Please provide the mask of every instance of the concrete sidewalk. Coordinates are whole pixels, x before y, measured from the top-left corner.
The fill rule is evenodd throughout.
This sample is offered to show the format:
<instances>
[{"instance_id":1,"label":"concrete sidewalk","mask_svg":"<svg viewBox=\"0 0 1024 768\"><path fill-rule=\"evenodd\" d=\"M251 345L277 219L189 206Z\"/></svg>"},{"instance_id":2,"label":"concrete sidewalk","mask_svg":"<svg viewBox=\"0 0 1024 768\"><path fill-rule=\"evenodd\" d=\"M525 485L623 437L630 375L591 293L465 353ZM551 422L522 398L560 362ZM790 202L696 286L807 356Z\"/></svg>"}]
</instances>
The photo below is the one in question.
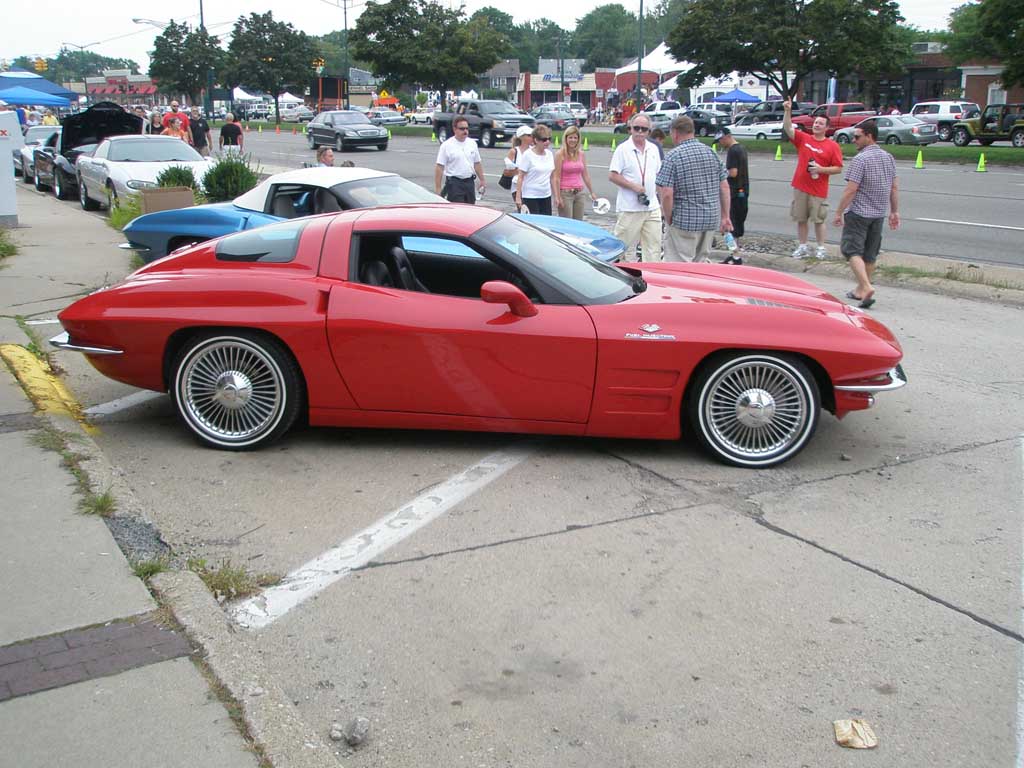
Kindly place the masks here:
<instances>
[{"instance_id":1,"label":"concrete sidewalk","mask_svg":"<svg viewBox=\"0 0 1024 768\"><path fill-rule=\"evenodd\" d=\"M13 234L20 252L0 265L0 340L5 364L0 365L0 462L4 468L0 496L0 584L0 751L0 768L75 766L258 766L261 762L195 661L203 657L136 576L101 516L82 514L83 499L109 488L90 440L69 409L32 402L12 371L11 359L21 368L34 367L45 382L44 364L25 363L25 350L32 344L19 321L51 317L77 296L127 273L129 258L112 246L121 240L99 217L75 214L26 188L17 190L20 226ZM43 337L59 331L58 325L43 325Z\"/></svg>"}]
</instances>

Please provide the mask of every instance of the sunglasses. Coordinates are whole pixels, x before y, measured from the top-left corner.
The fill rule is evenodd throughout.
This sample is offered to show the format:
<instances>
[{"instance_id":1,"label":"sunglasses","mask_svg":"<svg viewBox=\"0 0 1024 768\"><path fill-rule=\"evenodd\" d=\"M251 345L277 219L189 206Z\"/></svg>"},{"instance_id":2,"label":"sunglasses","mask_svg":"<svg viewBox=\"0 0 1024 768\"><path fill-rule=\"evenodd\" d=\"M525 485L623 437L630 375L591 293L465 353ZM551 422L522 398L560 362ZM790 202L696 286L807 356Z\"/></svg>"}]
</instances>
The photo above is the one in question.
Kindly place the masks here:
<instances>
[{"instance_id":1,"label":"sunglasses","mask_svg":"<svg viewBox=\"0 0 1024 768\"><path fill-rule=\"evenodd\" d=\"M857 140L865 138L865 134L854 134L852 139Z\"/></svg>"},{"instance_id":2,"label":"sunglasses","mask_svg":"<svg viewBox=\"0 0 1024 768\"><path fill-rule=\"evenodd\" d=\"M469 130L468 126L456 126L454 130L467 131Z\"/></svg>"},{"instance_id":3,"label":"sunglasses","mask_svg":"<svg viewBox=\"0 0 1024 768\"><path fill-rule=\"evenodd\" d=\"M539 138L535 138L535 141L546 142L550 142L552 138L548 137L541 137Z\"/></svg>"},{"instance_id":4,"label":"sunglasses","mask_svg":"<svg viewBox=\"0 0 1024 768\"><path fill-rule=\"evenodd\" d=\"M632 126L632 131L645 133L650 131L650 128L641 126Z\"/></svg>"}]
</instances>

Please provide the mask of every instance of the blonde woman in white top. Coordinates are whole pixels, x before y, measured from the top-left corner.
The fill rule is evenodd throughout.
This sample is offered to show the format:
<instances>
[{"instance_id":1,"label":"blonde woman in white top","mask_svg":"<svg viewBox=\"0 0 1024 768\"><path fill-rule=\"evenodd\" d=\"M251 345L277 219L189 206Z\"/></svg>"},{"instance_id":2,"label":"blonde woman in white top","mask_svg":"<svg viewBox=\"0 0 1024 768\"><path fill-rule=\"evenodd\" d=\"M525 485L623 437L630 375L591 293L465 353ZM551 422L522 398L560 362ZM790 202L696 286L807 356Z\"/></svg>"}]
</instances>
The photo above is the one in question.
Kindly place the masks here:
<instances>
[{"instance_id":1,"label":"blonde woman in white top","mask_svg":"<svg viewBox=\"0 0 1024 768\"><path fill-rule=\"evenodd\" d=\"M554 171L554 156L549 147L551 139L551 131L547 126L539 125L533 131L533 146L521 154L517 164L518 174L518 185L516 190L515 203L521 208L524 204L531 214L552 215L552 193L551 178Z\"/></svg>"}]
</instances>

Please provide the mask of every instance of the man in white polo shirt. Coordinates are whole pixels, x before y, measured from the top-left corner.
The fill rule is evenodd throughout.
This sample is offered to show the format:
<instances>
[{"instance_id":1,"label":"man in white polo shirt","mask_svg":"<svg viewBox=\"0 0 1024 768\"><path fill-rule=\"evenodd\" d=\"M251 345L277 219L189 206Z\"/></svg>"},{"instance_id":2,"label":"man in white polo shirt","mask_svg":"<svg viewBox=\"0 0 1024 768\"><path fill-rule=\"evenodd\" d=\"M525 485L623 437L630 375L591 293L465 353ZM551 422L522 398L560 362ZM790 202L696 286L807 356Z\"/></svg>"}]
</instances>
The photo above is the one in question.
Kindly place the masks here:
<instances>
[{"instance_id":1,"label":"man in white polo shirt","mask_svg":"<svg viewBox=\"0 0 1024 768\"><path fill-rule=\"evenodd\" d=\"M435 168L435 192L451 202L474 204L476 199L474 191L474 177L479 181L479 191L481 195L486 191L486 184L480 155L475 141L468 137L468 120L463 116L456 116L452 122L454 135L442 143L438 152Z\"/></svg>"},{"instance_id":2,"label":"man in white polo shirt","mask_svg":"<svg viewBox=\"0 0 1024 768\"><path fill-rule=\"evenodd\" d=\"M650 119L642 113L632 117L630 127L631 139L618 146L613 155L610 165L609 180L619 188L616 200L617 220L613 235L625 242L625 256L627 260L634 253L637 242L641 244L643 262L661 261L662 215L656 192L656 178L661 167L660 154L656 145L646 139L650 132Z\"/></svg>"}]
</instances>

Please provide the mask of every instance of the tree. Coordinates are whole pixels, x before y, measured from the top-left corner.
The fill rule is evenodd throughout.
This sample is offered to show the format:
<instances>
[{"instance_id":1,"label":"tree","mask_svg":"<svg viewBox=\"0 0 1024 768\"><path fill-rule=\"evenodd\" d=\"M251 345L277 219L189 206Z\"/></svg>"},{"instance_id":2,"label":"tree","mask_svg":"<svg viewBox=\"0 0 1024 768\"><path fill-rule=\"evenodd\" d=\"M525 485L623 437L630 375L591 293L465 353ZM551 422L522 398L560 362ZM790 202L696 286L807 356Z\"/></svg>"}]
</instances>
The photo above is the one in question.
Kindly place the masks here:
<instances>
[{"instance_id":1,"label":"tree","mask_svg":"<svg viewBox=\"0 0 1024 768\"><path fill-rule=\"evenodd\" d=\"M273 94L277 122L281 122L278 107L278 96L288 88L305 89L315 74L313 61L318 57L317 45L309 35L296 29L289 23L275 21L271 12L260 14L254 12L247 17L239 17L234 26L221 76L224 85L240 86Z\"/></svg>"},{"instance_id":2,"label":"tree","mask_svg":"<svg viewBox=\"0 0 1024 768\"><path fill-rule=\"evenodd\" d=\"M1001 77L1002 83L1005 88L1017 85L1024 86L1024 6L1017 0L984 0L980 5L979 18L981 32L992 45L989 51L989 56L999 59L1004 67Z\"/></svg>"},{"instance_id":3,"label":"tree","mask_svg":"<svg viewBox=\"0 0 1024 768\"><path fill-rule=\"evenodd\" d=\"M904 60L908 53L906 39L899 34L898 25L903 19L894 0L695 0L685 9L680 22L668 37L669 50L677 60L697 62L692 69L677 78L681 87L698 87L707 77L721 77L735 70L764 78L782 94L795 95L801 82L813 71L827 71L841 76L853 73L872 75L890 70L894 61Z\"/></svg>"},{"instance_id":4,"label":"tree","mask_svg":"<svg viewBox=\"0 0 1024 768\"><path fill-rule=\"evenodd\" d=\"M219 69L223 65L224 53L216 37L211 36L205 28L192 30L185 23L177 24L172 21L154 41L154 49L150 54L151 59L149 73L151 77L157 80L164 91L186 93L193 103L198 103L201 93L207 86L209 72Z\"/></svg>"},{"instance_id":5,"label":"tree","mask_svg":"<svg viewBox=\"0 0 1024 768\"><path fill-rule=\"evenodd\" d=\"M598 67L619 67L625 57L636 54L638 43L638 24L636 15L629 12L620 4L609 4L595 8L577 21L577 26L573 36L573 50L578 56L586 59L586 69L592 70Z\"/></svg>"},{"instance_id":6,"label":"tree","mask_svg":"<svg viewBox=\"0 0 1024 768\"><path fill-rule=\"evenodd\" d=\"M462 10L451 10L432 0L390 0L386 3L368 2L351 33L351 46L355 56L369 63L374 73L385 78L386 84L393 88L403 84L420 84L445 92L450 87L473 83L478 75L497 63L508 46L508 40L493 27L488 15L479 15L467 21Z\"/></svg>"}]
</instances>

